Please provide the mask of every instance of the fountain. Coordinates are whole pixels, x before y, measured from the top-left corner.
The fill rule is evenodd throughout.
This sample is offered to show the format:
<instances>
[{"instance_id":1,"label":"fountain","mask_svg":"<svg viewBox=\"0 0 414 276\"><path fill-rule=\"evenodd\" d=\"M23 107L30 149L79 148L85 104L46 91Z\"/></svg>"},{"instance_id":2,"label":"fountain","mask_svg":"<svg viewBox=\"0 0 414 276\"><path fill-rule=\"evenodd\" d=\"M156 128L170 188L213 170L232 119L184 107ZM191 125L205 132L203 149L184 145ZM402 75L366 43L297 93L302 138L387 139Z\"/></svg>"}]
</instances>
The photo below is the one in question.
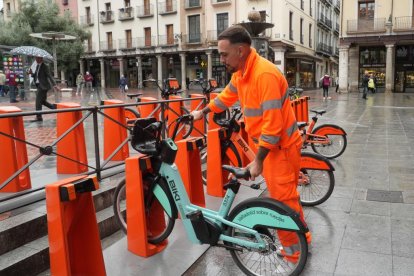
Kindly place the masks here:
<instances>
[{"instance_id":1,"label":"fountain","mask_svg":"<svg viewBox=\"0 0 414 276\"><path fill-rule=\"evenodd\" d=\"M273 23L261 22L261 17L260 13L254 9L248 13L248 18L250 22L242 22L237 24L243 27L248 31L252 38L252 45L261 56L268 58L268 52L269 47L268 38L264 36L260 36L261 33L267 29L273 27L274 25Z\"/></svg>"}]
</instances>

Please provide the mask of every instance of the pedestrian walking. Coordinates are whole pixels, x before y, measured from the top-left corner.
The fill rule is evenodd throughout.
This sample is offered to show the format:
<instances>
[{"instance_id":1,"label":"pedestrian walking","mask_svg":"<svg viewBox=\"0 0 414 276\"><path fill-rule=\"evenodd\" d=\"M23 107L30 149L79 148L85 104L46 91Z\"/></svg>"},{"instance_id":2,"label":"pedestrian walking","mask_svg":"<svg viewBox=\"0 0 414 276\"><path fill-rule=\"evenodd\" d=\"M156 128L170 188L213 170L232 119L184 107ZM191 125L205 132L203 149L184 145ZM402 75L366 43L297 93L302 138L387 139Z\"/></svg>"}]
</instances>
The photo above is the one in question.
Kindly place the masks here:
<instances>
[{"instance_id":1,"label":"pedestrian walking","mask_svg":"<svg viewBox=\"0 0 414 276\"><path fill-rule=\"evenodd\" d=\"M10 71L8 71L8 72L6 75L6 80L9 90L10 103L15 103L20 102L16 99L17 95L17 88L16 75L14 72Z\"/></svg>"},{"instance_id":2,"label":"pedestrian walking","mask_svg":"<svg viewBox=\"0 0 414 276\"><path fill-rule=\"evenodd\" d=\"M375 76L371 73L369 77L368 84L368 89L373 95L376 91L376 80Z\"/></svg>"},{"instance_id":3,"label":"pedestrian walking","mask_svg":"<svg viewBox=\"0 0 414 276\"><path fill-rule=\"evenodd\" d=\"M87 92L92 92L92 90L93 76L87 71L84 77L84 80L86 84L86 88Z\"/></svg>"},{"instance_id":4,"label":"pedestrian walking","mask_svg":"<svg viewBox=\"0 0 414 276\"><path fill-rule=\"evenodd\" d=\"M47 101L47 92L52 88L57 90L59 89L53 77L50 72L49 68L43 61L43 57L35 57L37 63L35 73L29 68L29 73L33 76L33 80L37 88L36 98L35 103L35 107L36 111L41 111L43 105L51 109L56 109L56 104L52 104ZM39 122L43 121L42 115L38 114L32 122Z\"/></svg>"},{"instance_id":5,"label":"pedestrian walking","mask_svg":"<svg viewBox=\"0 0 414 276\"><path fill-rule=\"evenodd\" d=\"M128 90L127 84L128 82L127 78L123 75L122 74L119 82L119 85L121 93L125 93L126 91L127 90Z\"/></svg>"},{"instance_id":6,"label":"pedestrian walking","mask_svg":"<svg viewBox=\"0 0 414 276\"><path fill-rule=\"evenodd\" d=\"M367 98L368 84L369 80L369 76L367 70L364 74L363 78L362 79L363 94L362 98L366 100Z\"/></svg>"},{"instance_id":7,"label":"pedestrian walking","mask_svg":"<svg viewBox=\"0 0 414 276\"><path fill-rule=\"evenodd\" d=\"M4 71L0 70L0 96L3 97L5 96L5 89L6 79L6 75L2 72Z\"/></svg>"},{"instance_id":8,"label":"pedestrian walking","mask_svg":"<svg viewBox=\"0 0 414 276\"><path fill-rule=\"evenodd\" d=\"M335 84L336 88L335 92L338 93L339 91L339 79L338 74L335 78Z\"/></svg>"},{"instance_id":9,"label":"pedestrian walking","mask_svg":"<svg viewBox=\"0 0 414 276\"><path fill-rule=\"evenodd\" d=\"M327 74L325 74L320 80L322 84L323 92L323 100L330 99L332 98L328 96L328 91L329 87L331 84L330 76Z\"/></svg>"},{"instance_id":10,"label":"pedestrian walking","mask_svg":"<svg viewBox=\"0 0 414 276\"><path fill-rule=\"evenodd\" d=\"M81 95L82 90L84 85L85 80L83 74L81 73L79 73L76 79L77 90L77 94Z\"/></svg>"}]
</instances>

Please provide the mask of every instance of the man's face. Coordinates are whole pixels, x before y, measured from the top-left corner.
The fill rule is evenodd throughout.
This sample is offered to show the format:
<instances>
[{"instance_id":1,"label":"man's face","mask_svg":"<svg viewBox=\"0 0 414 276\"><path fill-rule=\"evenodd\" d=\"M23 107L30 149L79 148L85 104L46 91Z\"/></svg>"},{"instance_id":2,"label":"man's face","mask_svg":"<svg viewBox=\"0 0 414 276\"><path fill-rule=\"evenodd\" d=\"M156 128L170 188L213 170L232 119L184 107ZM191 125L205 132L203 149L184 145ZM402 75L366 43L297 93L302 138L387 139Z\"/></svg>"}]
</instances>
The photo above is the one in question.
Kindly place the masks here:
<instances>
[{"instance_id":1,"label":"man's face","mask_svg":"<svg viewBox=\"0 0 414 276\"><path fill-rule=\"evenodd\" d=\"M227 40L219 40L218 43L218 49L220 56L220 62L224 64L226 68L226 69L229 73L233 73L239 70L240 63L241 59L241 46L238 44L232 44Z\"/></svg>"},{"instance_id":2,"label":"man's face","mask_svg":"<svg viewBox=\"0 0 414 276\"><path fill-rule=\"evenodd\" d=\"M44 59L40 57L36 57L35 59L37 63L41 63L43 60Z\"/></svg>"}]
</instances>

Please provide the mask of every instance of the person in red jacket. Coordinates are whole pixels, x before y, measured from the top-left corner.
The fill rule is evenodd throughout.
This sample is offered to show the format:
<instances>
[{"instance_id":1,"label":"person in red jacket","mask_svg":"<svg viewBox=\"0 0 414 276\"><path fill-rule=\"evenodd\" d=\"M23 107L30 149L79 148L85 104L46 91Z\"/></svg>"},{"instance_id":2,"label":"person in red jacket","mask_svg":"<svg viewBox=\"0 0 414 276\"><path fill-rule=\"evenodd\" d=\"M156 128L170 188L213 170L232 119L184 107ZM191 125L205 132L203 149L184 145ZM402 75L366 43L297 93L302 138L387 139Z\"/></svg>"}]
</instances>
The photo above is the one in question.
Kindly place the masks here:
<instances>
[{"instance_id":1,"label":"person in red jacket","mask_svg":"<svg viewBox=\"0 0 414 276\"><path fill-rule=\"evenodd\" d=\"M243 27L235 25L222 32L218 38L218 49L221 61L232 76L231 80L224 90L202 110L191 111L195 121L212 111L217 113L225 110L239 100L243 111L246 131L256 145L257 153L254 161L247 165L251 175L251 180L262 174L266 181L271 197L286 204L300 214L300 218L304 221L303 211L299 199L297 188L300 166L300 156L302 141L297 125L294 113L289 100L288 87L287 81L275 65L266 59L258 55L255 49L251 47L251 38L249 34ZM297 239L292 239L291 234L285 231L277 231L283 247L278 253L284 255L286 260L293 263L297 261ZM308 242L312 239L309 233Z\"/></svg>"}]
</instances>

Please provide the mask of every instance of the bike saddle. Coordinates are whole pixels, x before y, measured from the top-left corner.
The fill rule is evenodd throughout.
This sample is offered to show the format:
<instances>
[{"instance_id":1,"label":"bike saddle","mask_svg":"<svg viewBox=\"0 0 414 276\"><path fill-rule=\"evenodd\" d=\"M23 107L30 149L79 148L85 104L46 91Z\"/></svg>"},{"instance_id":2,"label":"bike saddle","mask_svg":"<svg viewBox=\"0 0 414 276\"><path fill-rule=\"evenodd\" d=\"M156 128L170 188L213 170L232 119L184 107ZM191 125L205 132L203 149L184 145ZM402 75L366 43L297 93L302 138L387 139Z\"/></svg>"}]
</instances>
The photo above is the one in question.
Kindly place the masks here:
<instances>
[{"instance_id":1,"label":"bike saddle","mask_svg":"<svg viewBox=\"0 0 414 276\"><path fill-rule=\"evenodd\" d=\"M140 153L145 154L154 155L158 153L158 146L162 123L161 122L157 122L155 118L138 118L135 122L132 132L131 142L131 146Z\"/></svg>"},{"instance_id":2,"label":"bike saddle","mask_svg":"<svg viewBox=\"0 0 414 276\"><path fill-rule=\"evenodd\" d=\"M222 165L222 168L227 171L228 171L234 175L237 179L241 179L242 178L248 180L250 177L250 172L248 169L235 167L228 165Z\"/></svg>"},{"instance_id":3,"label":"bike saddle","mask_svg":"<svg viewBox=\"0 0 414 276\"><path fill-rule=\"evenodd\" d=\"M325 112L326 114L326 110L315 110L311 109L310 111L315 113L319 115L323 115Z\"/></svg>"},{"instance_id":4,"label":"bike saddle","mask_svg":"<svg viewBox=\"0 0 414 276\"><path fill-rule=\"evenodd\" d=\"M144 94L142 93L129 93L125 95L127 96L132 99L132 98L141 96Z\"/></svg>"},{"instance_id":5,"label":"bike saddle","mask_svg":"<svg viewBox=\"0 0 414 276\"><path fill-rule=\"evenodd\" d=\"M309 124L306 122L297 122L297 125L299 129L301 129L307 126Z\"/></svg>"}]
</instances>

